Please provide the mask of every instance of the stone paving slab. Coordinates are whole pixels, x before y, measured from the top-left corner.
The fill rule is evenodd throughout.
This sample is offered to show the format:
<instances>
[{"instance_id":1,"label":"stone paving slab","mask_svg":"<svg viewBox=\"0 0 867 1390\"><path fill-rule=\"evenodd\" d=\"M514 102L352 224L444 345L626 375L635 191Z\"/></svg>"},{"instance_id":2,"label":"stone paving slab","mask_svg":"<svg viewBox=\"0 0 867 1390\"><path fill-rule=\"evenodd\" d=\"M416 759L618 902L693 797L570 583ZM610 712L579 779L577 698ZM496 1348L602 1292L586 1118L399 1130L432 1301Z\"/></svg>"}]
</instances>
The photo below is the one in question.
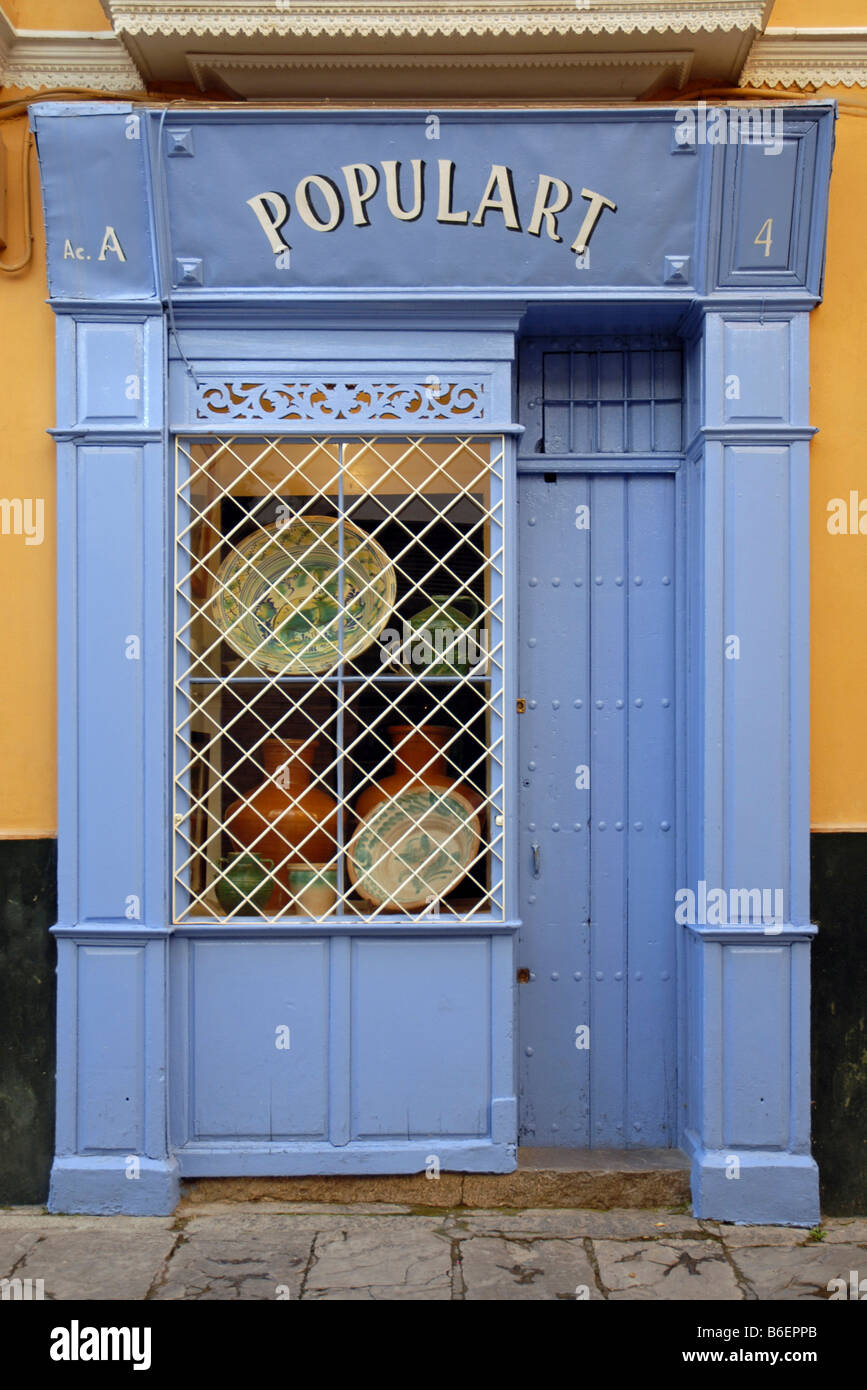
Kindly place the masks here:
<instances>
[{"instance_id":1,"label":"stone paving slab","mask_svg":"<svg viewBox=\"0 0 867 1390\"><path fill-rule=\"evenodd\" d=\"M382 1215L377 1211L359 1216L352 1206L345 1209L322 1214L304 1213L295 1214L243 1213L235 1210L225 1215L189 1216L179 1219L178 1224L188 1240L212 1233L240 1241L267 1238L269 1233L276 1230L308 1233L337 1234L344 1230L358 1227L386 1238L399 1228L411 1235L444 1231L449 1220L449 1213L426 1215Z\"/></svg>"},{"instance_id":2,"label":"stone paving slab","mask_svg":"<svg viewBox=\"0 0 867 1390\"><path fill-rule=\"evenodd\" d=\"M810 1230L802 1227L758 1226L741 1226L705 1221L704 1225L718 1237L731 1250L756 1246L774 1246L795 1247L810 1243Z\"/></svg>"},{"instance_id":3,"label":"stone paving slab","mask_svg":"<svg viewBox=\"0 0 867 1390\"><path fill-rule=\"evenodd\" d=\"M830 1298L831 1279L867 1278L867 1218L828 1218L814 1237L805 1228L736 1226L696 1219L678 1210L487 1209L414 1209L398 1206L268 1202L253 1204L230 1202L203 1204L168 1218L54 1216L37 1207L0 1210L0 1278L42 1279L47 1299L121 1300L510 1301L574 1300L586 1290L589 1299L706 1301L718 1298L798 1301Z\"/></svg>"},{"instance_id":4,"label":"stone paving slab","mask_svg":"<svg viewBox=\"0 0 867 1390\"><path fill-rule=\"evenodd\" d=\"M450 1241L428 1229L410 1229L391 1223L390 1229L370 1229L366 1221L355 1229L327 1234L317 1239L312 1262L305 1285L304 1298L313 1300L358 1299L372 1301L443 1301L452 1299L452 1250Z\"/></svg>"},{"instance_id":5,"label":"stone paving slab","mask_svg":"<svg viewBox=\"0 0 867 1390\"><path fill-rule=\"evenodd\" d=\"M743 1248L733 1252L734 1263L759 1299L780 1301L825 1300L830 1299L829 1280L839 1277L849 1282L849 1269L861 1270L862 1276L867 1276L867 1262L862 1248L837 1244L812 1243L798 1248L783 1249L776 1247Z\"/></svg>"},{"instance_id":6,"label":"stone paving slab","mask_svg":"<svg viewBox=\"0 0 867 1390\"><path fill-rule=\"evenodd\" d=\"M132 1231L101 1231L97 1230L52 1232L44 1235L28 1253L24 1262L15 1271L16 1277L43 1279L46 1300L144 1300L178 1237L168 1231L157 1231L138 1228ZM138 1225L133 1217L129 1223Z\"/></svg>"},{"instance_id":7,"label":"stone paving slab","mask_svg":"<svg viewBox=\"0 0 867 1390\"><path fill-rule=\"evenodd\" d=\"M821 1223L821 1227L825 1232L823 1243L838 1243L867 1244L867 1218L846 1218L828 1218Z\"/></svg>"},{"instance_id":8,"label":"stone paving slab","mask_svg":"<svg viewBox=\"0 0 867 1390\"><path fill-rule=\"evenodd\" d=\"M0 1209L0 1232L34 1230L42 1234L66 1232L122 1233L168 1231L173 1229L176 1216L154 1217L114 1215L97 1216L80 1214L68 1215L57 1215L48 1213L41 1207L24 1208L15 1207Z\"/></svg>"},{"instance_id":9,"label":"stone paving slab","mask_svg":"<svg viewBox=\"0 0 867 1390\"><path fill-rule=\"evenodd\" d=\"M154 1301L185 1300L197 1301L232 1300L297 1300L301 1294L304 1275L310 1260L315 1236L311 1233L292 1232L291 1228L249 1229L242 1234L226 1232L219 1223L208 1229L202 1225L194 1237L182 1236L151 1294Z\"/></svg>"},{"instance_id":10,"label":"stone paving slab","mask_svg":"<svg viewBox=\"0 0 867 1390\"><path fill-rule=\"evenodd\" d=\"M538 1238L530 1240L499 1239L476 1236L461 1242L461 1273L465 1301L501 1300L575 1300L577 1296L601 1299L591 1264L581 1239Z\"/></svg>"},{"instance_id":11,"label":"stone paving slab","mask_svg":"<svg viewBox=\"0 0 867 1390\"><path fill-rule=\"evenodd\" d=\"M27 1254L40 1240L39 1232L32 1230L0 1230L0 1277L8 1277L23 1260Z\"/></svg>"},{"instance_id":12,"label":"stone paving slab","mask_svg":"<svg viewBox=\"0 0 867 1390\"><path fill-rule=\"evenodd\" d=\"M610 1300L738 1300L745 1296L721 1245L715 1241L639 1242L601 1240L593 1244L601 1279Z\"/></svg>"},{"instance_id":13,"label":"stone paving slab","mask_svg":"<svg viewBox=\"0 0 867 1390\"><path fill-rule=\"evenodd\" d=\"M624 1209L605 1212L580 1209L546 1209L506 1212L495 1209L488 1211L458 1211L451 1214L459 1227L471 1234L534 1234L557 1235L567 1239L576 1237L607 1238L658 1239L663 1236L685 1235L704 1236L703 1224L688 1215L676 1215L667 1210L646 1210Z\"/></svg>"}]
</instances>

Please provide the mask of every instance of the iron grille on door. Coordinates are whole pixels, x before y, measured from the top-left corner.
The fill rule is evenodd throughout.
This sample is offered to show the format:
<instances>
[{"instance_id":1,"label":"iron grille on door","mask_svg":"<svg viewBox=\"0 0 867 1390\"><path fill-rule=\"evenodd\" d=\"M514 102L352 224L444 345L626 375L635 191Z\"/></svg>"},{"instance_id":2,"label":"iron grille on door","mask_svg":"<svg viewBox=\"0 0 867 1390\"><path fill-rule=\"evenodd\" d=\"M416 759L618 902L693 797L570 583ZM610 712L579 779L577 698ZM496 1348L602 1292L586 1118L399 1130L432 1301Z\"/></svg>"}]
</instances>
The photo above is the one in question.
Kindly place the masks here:
<instances>
[{"instance_id":1,"label":"iron grille on door","mask_svg":"<svg viewBox=\"0 0 867 1390\"><path fill-rule=\"evenodd\" d=\"M562 340L529 338L523 343L521 356L520 419L527 429L524 450L549 455L642 455L679 452L682 446L682 353L677 345L597 339Z\"/></svg>"},{"instance_id":2,"label":"iron grille on door","mask_svg":"<svg viewBox=\"0 0 867 1390\"><path fill-rule=\"evenodd\" d=\"M503 440L473 437L261 438L181 438L176 446L175 799L174 921L195 921L423 917L504 919L503 897Z\"/></svg>"}]
</instances>

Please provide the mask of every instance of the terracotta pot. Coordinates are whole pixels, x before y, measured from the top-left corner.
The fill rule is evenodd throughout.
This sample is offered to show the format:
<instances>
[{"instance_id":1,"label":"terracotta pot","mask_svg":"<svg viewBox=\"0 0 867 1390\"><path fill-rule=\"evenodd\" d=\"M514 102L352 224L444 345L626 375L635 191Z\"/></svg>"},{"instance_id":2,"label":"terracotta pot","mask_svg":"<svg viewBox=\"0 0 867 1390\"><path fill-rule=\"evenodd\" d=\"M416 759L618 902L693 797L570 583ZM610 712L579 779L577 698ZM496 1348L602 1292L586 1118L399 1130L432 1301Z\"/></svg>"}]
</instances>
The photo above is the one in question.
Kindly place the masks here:
<instances>
[{"instance_id":1,"label":"terracotta pot","mask_svg":"<svg viewBox=\"0 0 867 1390\"><path fill-rule=\"evenodd\" d=\"M443 747L455 732L451 726L395 724L387 728L395 750L396 770L364 789L355 803L354 812L359 821L366 819L376 806L413 784L418 783L432 789L443 791L454 788L463 794L477 810L482 799L476 789L461 783L448 771Z\"/></svg>"},{"instance_id":2,"label":"terracotta pot","mask_svg":"<svg viewBox=\"0 0 867 1390\"><path fill-rule=\"evenodd\" d=\"M270 738L265 742L262 754L267 778L246 802L240 797L227 808L226 830L237 843L273 860L278 885L268 902L266 911L274 911L288 904L288 872L290 862L302 861L312 864L332 863L336 855L337 803L319 784L311 785L311 770L317 744L315 740Z\"/></svg>"}]
</instances>

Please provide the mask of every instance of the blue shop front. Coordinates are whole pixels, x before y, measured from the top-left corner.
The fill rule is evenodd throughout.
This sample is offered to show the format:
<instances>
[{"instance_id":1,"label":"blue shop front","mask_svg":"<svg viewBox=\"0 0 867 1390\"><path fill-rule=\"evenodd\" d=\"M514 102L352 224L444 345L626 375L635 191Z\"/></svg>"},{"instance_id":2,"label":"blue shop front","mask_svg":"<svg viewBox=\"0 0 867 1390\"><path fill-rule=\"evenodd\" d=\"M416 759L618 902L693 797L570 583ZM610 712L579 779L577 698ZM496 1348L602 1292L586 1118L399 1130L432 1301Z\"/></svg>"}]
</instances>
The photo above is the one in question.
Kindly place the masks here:
<instances>
[{"instance_id":1,"label":"blue shop front","mask_svg":"<svg viewBox=\"0 0 867 1390\"><path fill-rule=\"evenodd\" d=\"M810 1151L808 831L808 324L821 291L834 107L788 105L770 132L723 108L720 140L676 109L316 111L76 102L35 105L58 365L59 847L57 1140L50 1203L52 1211L170 1213L183 1177L512 1171L519 1147L681 1148L690 1156L695 1213L729 1221L816 1224L819 1180Z\"/></svg>"}]
</instances>

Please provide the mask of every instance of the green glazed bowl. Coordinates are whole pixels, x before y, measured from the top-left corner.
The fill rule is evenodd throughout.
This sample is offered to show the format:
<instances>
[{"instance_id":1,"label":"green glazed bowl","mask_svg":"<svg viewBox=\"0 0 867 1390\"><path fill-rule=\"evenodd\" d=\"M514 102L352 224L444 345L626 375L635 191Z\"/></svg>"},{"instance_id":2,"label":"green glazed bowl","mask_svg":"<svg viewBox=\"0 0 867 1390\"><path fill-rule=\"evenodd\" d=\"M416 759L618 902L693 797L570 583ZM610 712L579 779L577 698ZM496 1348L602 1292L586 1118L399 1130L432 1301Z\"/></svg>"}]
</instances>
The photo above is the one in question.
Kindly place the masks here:
<instances>
[{"instance_id":1,"label":"green glazed bowl","mask_svg":"<svg viewBox=\"0 0 867 1390\"><path fill-rule=\"evenodd\" d=\"M411 630L402 646L403 664L416 673L436 677L467 675L478 663L480 656L478 643L473 640L470 629L482 610L480 604L473 594L466 593L453 597L446 595L434 595L431 603L409 618L407 625Z\"/></svg>"},{"instance_id":2,"label":"green glazed bowl","mask_svg":"<svg viewBox=\"0 0 867 1390\"><path fill-rule=\"evenodd\" d=\"M276 884L270 872L273 868L273 861L249 852L237 852L220 861L220 866L227 865L215 882L216 897L225 911L230 912L239 907L248 910L261 909L265 907Z\"/></svg>"}]
</instances>

